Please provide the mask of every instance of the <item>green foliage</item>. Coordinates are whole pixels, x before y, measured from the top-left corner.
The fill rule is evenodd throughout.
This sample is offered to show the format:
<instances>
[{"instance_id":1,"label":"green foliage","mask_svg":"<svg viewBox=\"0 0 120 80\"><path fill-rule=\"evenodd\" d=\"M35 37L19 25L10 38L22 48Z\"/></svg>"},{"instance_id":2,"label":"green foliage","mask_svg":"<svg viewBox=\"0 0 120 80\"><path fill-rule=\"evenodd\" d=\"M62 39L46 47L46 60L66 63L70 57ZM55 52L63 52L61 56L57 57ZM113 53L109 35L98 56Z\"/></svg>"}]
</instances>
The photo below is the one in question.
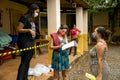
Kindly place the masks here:
<instances>
[{"instance_id":1,"label":"green foliage","mask_svg":"<svg viewBox=\"0 0 120 80\"><path fill-rule=\"evenodd\" d=\"M96 8L93 8L88 11L91 13L96 14L100 11Z\"/></svg>"},{"instance_id":2,"label":"green foliage","mask_svg":"<svg viewBox=\"0 0 120 80\"><path fill-rule=\"evenodd\" d=\"M117 4L117 0L88 0L88 4L91 6L90 13L96 14L97 13L100 11L104 11L113 12L114 10L114 8Z\"/></svg>"}]
</instances>

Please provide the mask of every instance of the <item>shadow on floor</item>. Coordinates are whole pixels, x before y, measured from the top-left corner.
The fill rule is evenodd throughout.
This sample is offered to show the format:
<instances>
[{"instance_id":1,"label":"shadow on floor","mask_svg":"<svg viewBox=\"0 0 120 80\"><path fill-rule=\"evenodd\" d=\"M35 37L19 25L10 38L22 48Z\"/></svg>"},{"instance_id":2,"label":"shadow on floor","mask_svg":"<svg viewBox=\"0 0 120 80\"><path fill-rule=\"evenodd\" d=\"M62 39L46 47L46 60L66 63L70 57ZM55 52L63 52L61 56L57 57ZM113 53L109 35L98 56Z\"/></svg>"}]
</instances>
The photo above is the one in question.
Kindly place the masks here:
<instances>
[{"instance_id":1,"label":"shadow on floor","mask_svg":"<svg viewBox=\"0 0 120 80\"><path fill-rule=\"evenodd\" d=\"M53 80L53 76L51 76L46 80Z\"/></svg>"}]
</instances>

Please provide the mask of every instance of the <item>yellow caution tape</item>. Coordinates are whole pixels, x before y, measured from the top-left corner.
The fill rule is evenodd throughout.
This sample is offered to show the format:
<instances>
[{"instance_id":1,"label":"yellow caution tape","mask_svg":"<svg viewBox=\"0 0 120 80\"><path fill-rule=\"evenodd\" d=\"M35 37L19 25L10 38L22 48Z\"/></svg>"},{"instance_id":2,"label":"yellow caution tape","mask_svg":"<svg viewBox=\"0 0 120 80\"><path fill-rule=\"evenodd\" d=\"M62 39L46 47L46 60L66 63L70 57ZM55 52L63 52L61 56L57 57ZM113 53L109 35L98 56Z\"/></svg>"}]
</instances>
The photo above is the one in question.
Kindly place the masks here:
<instances>
[{"instance_id":1,"label":"yellow caution tape","mask_svg":"<svg viewBox=\"0 0 120 80\"><path fill-rule=\"evenodd\" d=\"M40 45L35 46L22 49L15 50L7 52L5 52L1 54L0 55L0 56L4 56L10 54L12 54L24 51L30 50L41 47L46 46L50 43L48 41L48 43Z\"/></svg>"}]
</instances>

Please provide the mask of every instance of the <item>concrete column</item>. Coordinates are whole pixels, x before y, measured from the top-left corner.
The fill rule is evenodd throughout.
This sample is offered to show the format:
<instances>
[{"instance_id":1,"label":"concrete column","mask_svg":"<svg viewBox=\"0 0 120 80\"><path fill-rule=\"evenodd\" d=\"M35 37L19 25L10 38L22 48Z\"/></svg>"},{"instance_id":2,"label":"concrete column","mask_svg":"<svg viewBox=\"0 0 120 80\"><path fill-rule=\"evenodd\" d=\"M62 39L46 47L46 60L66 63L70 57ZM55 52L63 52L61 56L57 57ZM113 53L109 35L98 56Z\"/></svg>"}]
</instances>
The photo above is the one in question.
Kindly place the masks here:
<instances>
[{"instance_id":1,"label":"concrete column","mask_svg":"<svg viewBox=\"0 0 120 80\"><path fill-rule=\"evenodd\" d=\"M76 24L81 31L82 34L83 32L83 8L81 7L77 7L76 10Z\"/></svg>"},{"instance_id":2,"label":"concrete column","mask_svg":"<svg viewBox=\"0 0 120 80\"><path fill-rule=\"evenodd\" d=\"M61 20L60 17L60 0L47 0L47 10L48 24L48 35L50 36L51 33L56 32L57 32L58 28L59 28L61 23L60 20ZM51 57L52 59L52 48L51 50L48 46L48 56L49 60L48 58L50 65L51 63L51 59L52 61ZM48 40L51 41L51 37L48 37ZM50 44L49 43L49 45L50 45Z\"/></svg>"},{"instance_id":3,"label":"concrete column","mask_svg":"<svg viewBox=\"0 0 120 80\"><path fill-rule=\"evenodd\" d=\"M60 22L61 24L60 19L61 21L60 16L60 0L47 0L47 8L48 22L48 35L49 35L54 32L58 32L57 31L60 26Z\"/></svg>"},{"instance_id":4,"label":"concrete column","mask_svg":"<svg viewBox=\"0 0 120 80\"><path fill-rule=\"evenodd\" d=\"M88 10L84 10L83 13L83 27L84 25L83 32L83 49L84 51L88 51Z\"/></svg>"},{"instance_id":5,"label":"concrete column","mask_svg":"<svg viewBox=\"0 0 120 80\"><path fill-rule=\"evenodd\" d=\"M83 54L83 31L84 33L83 28L84 28L83 25L84 27L83 22L83 8L81 7L77 7L76 10L76 24L81 31L81 33L78 37L78 44L77 53L79 54Z\"/></svg>"}]
</instances>

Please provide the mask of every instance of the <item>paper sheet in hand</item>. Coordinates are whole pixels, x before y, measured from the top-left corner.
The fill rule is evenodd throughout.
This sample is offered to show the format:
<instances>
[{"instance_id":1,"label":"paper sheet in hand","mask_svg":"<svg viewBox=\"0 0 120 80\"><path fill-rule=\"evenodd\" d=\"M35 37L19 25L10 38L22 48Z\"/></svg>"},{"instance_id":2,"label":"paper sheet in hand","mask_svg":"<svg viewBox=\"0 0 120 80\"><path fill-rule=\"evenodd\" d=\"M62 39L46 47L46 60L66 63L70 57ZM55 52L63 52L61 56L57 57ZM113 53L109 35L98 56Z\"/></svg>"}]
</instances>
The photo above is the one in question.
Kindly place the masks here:
<instances>
[{"instance_id":1,"label":"paper sheet in hand","mask_svg":"<svg viewBox=\"0 0 120 80\"><path fill-rule=\"evenodd\" d=\"M64 50L71 47L76 46L77 46L77 42L76 41L72 41L62 46L62 50Z\"/></svg>"}]
</instances>

